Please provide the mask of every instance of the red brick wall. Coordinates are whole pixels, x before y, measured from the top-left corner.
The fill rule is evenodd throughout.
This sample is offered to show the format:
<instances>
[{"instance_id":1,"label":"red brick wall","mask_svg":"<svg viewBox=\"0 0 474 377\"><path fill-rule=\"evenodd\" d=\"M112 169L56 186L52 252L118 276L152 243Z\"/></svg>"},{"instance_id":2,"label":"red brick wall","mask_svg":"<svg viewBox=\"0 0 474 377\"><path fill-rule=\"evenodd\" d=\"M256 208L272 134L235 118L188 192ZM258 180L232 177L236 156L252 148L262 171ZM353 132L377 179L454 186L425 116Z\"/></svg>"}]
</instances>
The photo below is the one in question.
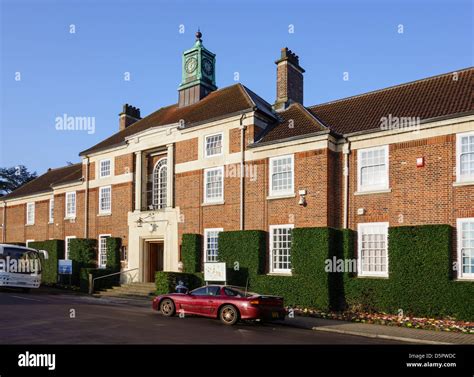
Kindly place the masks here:
<instances>
[{"instance_id":1,"label":"red brick wall","mask_svg":"<svg viewBox=\"0 0 474 377\"><path fill-rule=\"evenodd\" d=\"M198 158L198 138L195 138L175 143L175 163L177 164L195 160L199 159Z\"/></svg>"},{"instance_id":2,"label":"red brick wall","mask_svg":"<svg viewBox=\"0 0 474 377\"><path fill-rule=\"evenodd\" d=\"M134 154L127 154L115 157L115 170L114 174L119 175L133 172L134 170Z\"/></svg>"}]
</instances>

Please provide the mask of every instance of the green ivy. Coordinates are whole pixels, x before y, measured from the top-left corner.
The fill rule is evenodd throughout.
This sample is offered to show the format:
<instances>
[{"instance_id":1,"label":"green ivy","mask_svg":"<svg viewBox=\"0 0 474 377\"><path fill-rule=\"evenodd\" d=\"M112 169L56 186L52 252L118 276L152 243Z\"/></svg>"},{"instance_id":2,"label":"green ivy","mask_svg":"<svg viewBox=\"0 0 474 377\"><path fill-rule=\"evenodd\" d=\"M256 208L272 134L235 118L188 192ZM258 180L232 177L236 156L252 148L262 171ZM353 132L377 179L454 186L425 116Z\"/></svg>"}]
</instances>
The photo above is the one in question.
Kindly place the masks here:
<instances>
[{"instance_id":1,"label":"green ivy","mask_svg":"<svg viewBox=\"0 0 474 377\"><path fill-rule=\"evenodd\" d=\"M182 239L181 258L182 256L183 268L184 272L193 273L201 271L202 240L202 236L198 234L183 234Z\"/></svg>"},{"instance_id":2,"label":"green ivy","mask_svg":"<svg viewBox=\"0 0 474 377\"><path fill-rule=\"evenodd\" d=\"M35 241L30 243L29 247L39 250L46 250L48 253L48 259L44 259L43 254L40 254L41 259L42 273L42 283L51 284L56 284L58 281L58 259L64 259L64 240L47 240L45 241Z\"/></svg>"}]
</instances>

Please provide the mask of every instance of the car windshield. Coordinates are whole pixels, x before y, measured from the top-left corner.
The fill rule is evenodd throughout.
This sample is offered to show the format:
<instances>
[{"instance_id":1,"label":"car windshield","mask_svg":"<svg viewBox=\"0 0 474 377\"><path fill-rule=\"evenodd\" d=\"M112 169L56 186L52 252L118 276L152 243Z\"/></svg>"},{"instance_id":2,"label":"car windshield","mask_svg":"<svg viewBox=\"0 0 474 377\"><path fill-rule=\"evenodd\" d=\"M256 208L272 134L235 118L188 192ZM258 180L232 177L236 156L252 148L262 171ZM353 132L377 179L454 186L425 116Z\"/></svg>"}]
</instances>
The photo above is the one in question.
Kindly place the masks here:
<instances>
[{"instance_id":1,"label":"car windshield","mask_svg":"<svg viewBox=\"0 0 474 377\"><path fill-rule=\"evenodd\" d=\"M225 287L225 291L226 295L230 296L243 297L251 297L259 294L252 292L245 292L245 288L230 286L229 287Z\"/></svg>"}]
</instances>

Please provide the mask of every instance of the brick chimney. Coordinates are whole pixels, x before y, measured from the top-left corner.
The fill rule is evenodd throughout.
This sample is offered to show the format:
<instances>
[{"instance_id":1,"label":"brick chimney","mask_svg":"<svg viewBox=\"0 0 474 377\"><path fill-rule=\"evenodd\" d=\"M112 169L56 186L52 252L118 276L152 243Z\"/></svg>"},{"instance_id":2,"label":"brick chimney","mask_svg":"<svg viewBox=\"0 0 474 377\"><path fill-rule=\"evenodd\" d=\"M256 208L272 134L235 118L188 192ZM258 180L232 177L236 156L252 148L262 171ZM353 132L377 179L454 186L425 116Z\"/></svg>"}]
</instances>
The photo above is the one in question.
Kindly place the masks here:
<instances>
[{"instance_id":1,"label":"brick chimney","mask_svg":"<svg viewBox=\"0 0 474 377\"><path fill-rule=\"evenodd\" d=\"M293 102L297 102L303 105L303 74L305 71L299 64L299 57L286 47L281 49L281 56L279 60L275 61L277 68L277 94L275 103L273 107L276 110L283 110L289 106Z\"/></svg>"},{"instance_id":2,"label":"brick chimney","mask_svg":"<svg viewBox=\"0 0 474 377\"><path fill-rule=\"evenodd\" d=\"M132 106L128 104L124 104L126 105L123 105L123 110L119 115L119 130L121 131L128 127L137 121L141 119L140 114L140 109Z\"/></svg>"}]
</instances>

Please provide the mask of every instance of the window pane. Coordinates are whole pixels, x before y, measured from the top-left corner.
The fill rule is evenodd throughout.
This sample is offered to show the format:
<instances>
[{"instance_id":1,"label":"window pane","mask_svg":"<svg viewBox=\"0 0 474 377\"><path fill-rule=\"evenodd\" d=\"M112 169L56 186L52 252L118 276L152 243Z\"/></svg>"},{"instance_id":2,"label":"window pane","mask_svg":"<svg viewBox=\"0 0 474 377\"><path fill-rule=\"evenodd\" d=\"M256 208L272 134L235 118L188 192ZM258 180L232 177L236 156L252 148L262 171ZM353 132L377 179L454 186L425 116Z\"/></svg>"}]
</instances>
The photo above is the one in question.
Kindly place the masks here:
<instances>
[{"instance_id":1,"label":"window pane","mask_svg":"<svg viewBox=\"0 0 474 377\"><path fill-rule=\"evenodd\" d=\"M217 134L219 135L214 135L206 137L206 155L208 156L217 155L222 153L222 134Z\"/></svg>"},{"instance_id":2,"label":"window pane","mask_svg":"<svg viewBox=\"0 0 474 377\"><path fill-rule=\"evenodd\" d=\"M223 182L222 171L218 169L206 171L206 199L213 199L217 200L223 198Z\"/></svg>"},{"instance_id":3,"label":"window pane","mask_svg":"<svg viewBox=\"0 0 474 377\"><path fill-rule=\"evenodd\" d=\"M154 169L153 174L152 199L152 203L155 208L161 209L166 207L167 201L167 159L163 158L157 163Z\"/></svg>"},{"instance_id":4,"label":"window pane","mask_svg":"<svg viewBox=\"0 0 474 377\"><path fill-rule=\"evenodd\" d=\"M291 236L292 228L273 228L271 233L272 239L271 247L272 247L271 253L272 255L272 270L280 270L291 271Z\"/></svg>"},{"instance_id":5,"label":"window pane","mask_svg":"<svg viewBox=\"0 0 474 377\"><path fill-rule=\"evenodd\" d=\"M381 186L387 183L388 176L387 162L385 156L385 148L375 150L361 151L359 155L359 159L358 164L359 164L360 184L362 186Z\"/></svg>"},{"instance_id":6,"label":"window pane","mask_svg":"<svg viewBox=\"0 0 474 377\"><path fill-rule=\"evenodd\" d=\"M216 231L206 231L206 241L205 239L206 245L206 262L217 262L218 260L218 235L220 231L218 230L214 230Z\"/></svg>"},{"instance_id":7,"label":"window pane","mask_svg":"<svg viewBox=\"0 0 474 377\"><path fill-rule=\"evenodd\" d=\"M474 221L466 220L461 225L459 230L461 233L461 243L460 247L461 259L461 268L462 274L474 274Z\"/></svg>"},{"instance_id":8,"label":"window pane","mask_svg":"<svg viewBox=\"0 0 474 377\"><path fill-rule=\"evenodd\" d=\"M387 273L387 267L388 263L387 256L386 228L382 226L368 226L361 229L360 243L359 247L361 262L361 273L365 274L376 273L374 274Z\"/></svg>"},{"instance_id":9,"label":"window pane","mask_svg":"<svg viewBox=\"0 0 474 377\"><path fill-rule=\"evenodd\" d=\"M100 176L103 177L108 176L110 175L111 161L109 160L104 160L100 162Z\"/></svg>"},{"instance_id":10,"label":"window pane","mask_svg":"<svg viewBox=\"0 0 474 377\"><path fill-rule=\"evenodd\" d=\"M272 163L271 169L272 173L271 178L272 191L276 192L281 191L291 191L293 188L292 157L283 157L285 158L276 159L272 160L271 165Z\"/></svg>"}]
</instances>

